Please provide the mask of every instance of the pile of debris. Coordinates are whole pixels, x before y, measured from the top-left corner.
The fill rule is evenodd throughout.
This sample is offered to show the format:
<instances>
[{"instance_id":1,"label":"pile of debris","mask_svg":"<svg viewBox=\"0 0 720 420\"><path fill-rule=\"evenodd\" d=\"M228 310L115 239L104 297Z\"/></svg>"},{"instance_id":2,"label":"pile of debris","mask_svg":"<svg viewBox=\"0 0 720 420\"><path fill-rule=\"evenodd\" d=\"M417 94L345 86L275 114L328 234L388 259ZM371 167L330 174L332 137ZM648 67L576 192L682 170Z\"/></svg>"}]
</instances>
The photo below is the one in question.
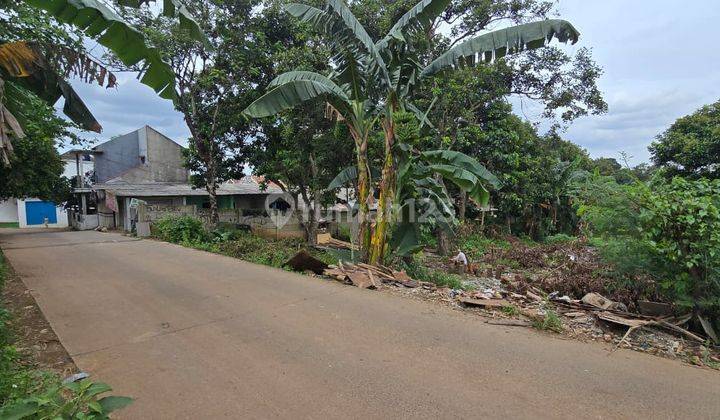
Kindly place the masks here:
<instances>
[{"instance_id":1,"label":"pile of debris","mask_svg":"<svg viewBox=\"0 0 720 420\"><path fill-rule=\"evenodd\" d=\"M384 289L422 300L433 300L468 310L480 310L491 318L486 321L491 324L510 326L542 326L553 313L560 325L549 329L583 340L599 340L614 344L614 349L622 347L673 358L680 357L692 363L720 368L720 353L708 345L708 339L683 327L692 319L691 315L676 316L671 305L657 302L639 301L632 306L637 308L639 313L632 312L625 303L610 299L596 292L585 293L582 299L577 300L559 292L545 293L539 284L497 269L486 277L468 276L462 279L468 290L439 287L432 283L414 280L404 271L398 271L386 266L360 263L354 264L340 261L335 265L326 265L302 250L287 263L294 269L323 275L349 285L365 289ZM710 328L705 330L707 338L717 340L715 332Z\"/></svg>"},{"instance_id":2,"label":"pile of debris","mask_svg":"<svg viewBox=\"0 0 720 420\"><path fill-rule=\"evenodd\" d=\"M397 271L387 267L379 265L376 266L362 263L355 264L347 263L341 261L336 265L330 265L322 274L347 284L355 285L360 288L377 289L384 284L408 288L415 288L422 287L428 289L435 288L435 284L413 280L405 271Z\"/></svg>"}]
</instances>

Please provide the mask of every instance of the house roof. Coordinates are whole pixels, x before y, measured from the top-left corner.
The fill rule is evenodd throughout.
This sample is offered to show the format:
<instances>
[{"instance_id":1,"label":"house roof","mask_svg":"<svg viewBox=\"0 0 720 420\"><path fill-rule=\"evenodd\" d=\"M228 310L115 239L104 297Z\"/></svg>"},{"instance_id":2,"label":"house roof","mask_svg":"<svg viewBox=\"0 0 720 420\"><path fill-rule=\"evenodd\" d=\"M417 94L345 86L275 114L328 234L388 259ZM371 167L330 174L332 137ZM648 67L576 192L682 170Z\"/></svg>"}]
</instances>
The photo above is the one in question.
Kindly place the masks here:
<instances>
[{"instance_id":1,"label":"house roof","mask_svg":"<svg viewBox=\"0 0 720 420\"><path fill-rule=\"evenodd\" d=\"M117 196L134 197L182 196L203 196L208 195L207 191L202 188L193 188L191 185L183 183L137 183L132 184L119 181L110 181L102 184L95 184L92 188L95 190L105 190L111 192ZM248 176L238 180L232 180L221 184L217 190L217 195L245 195L282 193L282 189L277 185L271 182L266 183L266 189L260 188L263 183L262 177Z\"/></svg>"}]
</instances>

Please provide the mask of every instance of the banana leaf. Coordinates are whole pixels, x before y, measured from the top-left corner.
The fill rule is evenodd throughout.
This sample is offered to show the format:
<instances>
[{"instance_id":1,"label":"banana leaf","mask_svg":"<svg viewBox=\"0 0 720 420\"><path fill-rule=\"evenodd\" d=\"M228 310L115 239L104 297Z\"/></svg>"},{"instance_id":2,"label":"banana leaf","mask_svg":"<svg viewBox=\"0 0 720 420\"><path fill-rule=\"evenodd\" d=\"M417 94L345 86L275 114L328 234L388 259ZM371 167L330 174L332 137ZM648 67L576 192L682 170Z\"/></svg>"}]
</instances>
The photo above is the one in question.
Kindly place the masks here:
<instances>
[{"instance_id":1,"label":"banana leaf","mask_svg":"<svg viewBox=\"0 0 720 420\"><path fill-rule=\"evenodd\" d=\"M349 99L340 87L330 81L312 80L303 80L295 79L276 86L271 90L248 106L242 113L247 116L257 118L272 116L284 110L289 109L304 102L320 98L324 99L342 114L348 107Z\"/></svg>"},{"instance_id":2,"label":"banana leaf","mask_svg":"<svg viewBox=\"0 0 720 420\"><path fill-rule=\"evenodd\" d=\"M340 188L349 184L353 184L357 179L358 175L357 166L351 166L342 170L330 183L327 188L329 190ZM381 177L381 171L374 167L370 167L371 178L377 178Z\"/></svg>"},{"instance_id":3,"label":"banana leaf","mask_svg":"<svg viewBox=\"0 0 720 420\"><path fill-rule=\"evenodd\" d=\"M94 0L23 0L28 4L44 10L62 22L76 26L85 32L88 37L96 38L98 42L116 55L125 65L132 66L143 61L144 75L140 81L149 86L162 97L168 99L174 99L176 94L175 87L175 76L173 71L167 63L163 62L157 49L148 46L142 33L133 27L100 1Z\"/></svg>"},{"instance_id":4,"label":"banana leaf","mask_svg":"<svg viewBox=\"0 0 720 420\"><path fill-rule=\"evenodd\" d=\"M428 65L421 73L421 77L428 77L450 67L466 65L472 65L476 62L481 61L490 62L506 55L515 53L525 50L543 47L555 37L561 42L571 41L574 45L579 38L579 33L568 21L557 19L529 23L502 29L481 35L461 43L447 51Z\"/></svg>"},{"instance_id":5,"label":"banana leaf","mask_svg":"<svg viewBox=\"0 0 720 420\"><path fill-rule=\"evenodd\" d=\"M412 29L421 29L426 27L432 23L432 21L444 11L450 3L450 0L422 0L402 16L393 26L385 37L376 44L377 50L384 50L394 40L405 42L405 34Z\"/></svg>"}]
</instances>

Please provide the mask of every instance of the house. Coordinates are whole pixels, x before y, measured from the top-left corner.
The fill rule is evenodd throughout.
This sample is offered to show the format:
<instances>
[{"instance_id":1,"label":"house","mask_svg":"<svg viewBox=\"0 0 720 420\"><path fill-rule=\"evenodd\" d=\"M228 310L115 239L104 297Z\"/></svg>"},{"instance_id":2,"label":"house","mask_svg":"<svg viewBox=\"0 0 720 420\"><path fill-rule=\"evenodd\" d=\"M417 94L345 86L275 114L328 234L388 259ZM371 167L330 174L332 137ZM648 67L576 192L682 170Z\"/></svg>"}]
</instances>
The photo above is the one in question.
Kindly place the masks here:
<instances>
[{"instance_id":1,"label":"house","mask_svg":"<svg viewBox=\"0 0 720 420\"><path fill-rule=\"evenodd\" d=\"M189 182L189 172L183 165L182 147L166 136L149 126L144 126L138 130L116 137L89 150L69 151L79 162L80 156L93 155L94 171L89 185L78 184L74 190L80 198L79 208L72 214L71 222L76 229L90 229L100 226L129 231L133 229L137 202L169 210L174 207L192 206L200 212L209 207L209 195L205 189L192 187ZM260 178L248 176L240 180L225 182L217 190L219 210L237 210L238 217L265 209L265 201L269 194L283 192L277 185L263 182ZM95 211L91 208L91 204L96 204Z\"/></svg>"},{"instance_id":2,"label":"house","mask_svg":"<svg viewBox=\"0 0 720 420\"><path fill-rule=\"evenodd\" d=\"M34 198L11 198L0 202L0 224L15 226L22 228L43 227L68 227L68 212L62 205ZM64 168L63 177L72 178L78 171L78 166L76 161L63 156ZM84 171L92 170L92 162L83 159L80 164Z\"/></svg>"}]
</instances>

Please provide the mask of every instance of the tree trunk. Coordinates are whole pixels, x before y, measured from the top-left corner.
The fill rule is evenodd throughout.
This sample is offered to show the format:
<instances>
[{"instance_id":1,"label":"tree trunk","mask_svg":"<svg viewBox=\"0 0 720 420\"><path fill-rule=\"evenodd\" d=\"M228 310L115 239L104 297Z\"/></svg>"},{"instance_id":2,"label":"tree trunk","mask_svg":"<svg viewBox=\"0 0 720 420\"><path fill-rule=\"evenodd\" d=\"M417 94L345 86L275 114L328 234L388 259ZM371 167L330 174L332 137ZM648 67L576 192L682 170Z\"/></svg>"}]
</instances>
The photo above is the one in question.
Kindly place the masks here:
<instances>
[{"instance_id":1,"label":"tree trunk","mask_svg":"<svg viewBox=\"0 0 720 420\"><path fill-rule=\"evenodd\" d=\"M213 162L212 164L206 163L207 170L205 176L206 186L206 190L209 194L210 214L209 222L211 227L217 227L219 220L217 190L216 168L213 159L206 159Z\"/></svg>"},{"instance_id":2,"label":"tree trunk","mask_svg":"<svg viewBox=\"0 0 720 420\"><path fill-rule=\"evenodd\" d=\"M369 210L372 197L370 182L370 177L369 164L367 154L367 136L355 130L355 127L350 127L351 132L356 143L357 163L358 176L357 183L358 223L359 223L358 242L360 249L362 261L367 261L369 253L371 240L371 231L369 225Z\"/></svg>"},{"instance_id":3,"label":"tree trunk","mask_svg":"<svg viewBox=\"0 0 720 420\"><path fill-rule=\"evenodd\" d=\"M439 227L436 230L437 252L441 255L446 255L449 253L450 241L448 235L446 231ZM437 181L447 193L447 189L446 189L442 175L438 174L435 174L434 177Z\"/></svg>"},{"instance_id":4,"label":"tree trunk","mask_svg":"<svg viewBox=\"0 0 720 420\"><path fill-rule=\"evenodd\" d=\"M210 213L210 217L209 222L212 227L217 227L219 221L218 204L216 192L216 183L213 182L212 184L208 183L206 189L209 195Z\"/></svg>"},{"instance_id":5,"label":"tree trunk","mask_svg":"<svg viewBox=\"0 0 720 420\"><path fill-rule=\"evenodd\" d=\"M390 116L383 121L383 127L385 134L385 156L380 187L380 193L376 218L375 228L372 237L369 258L370 264L380 264L384 262L386 256L388 236L392 221L393 206L396 184L396 177L393 146L394 148L394 124Z\"/></svg>"},{"instance_id":6,"label":"tree trunk","mask_svg":"<svg viewBox=\"0 0 720 420\"><path fill-rule=\"evenodd\" d=\"M464 223L466 219L467 195L466 191L461 189L460 192L459 200L458 205L458 218L461 223Z\"/></svg>"},{"instance_id":7,"label":"tree trunk","mask_svg":"<svg viewBox=\"0 0 720 420\"><path fill-rule=\"evenodd\" d=\"M437 247L437 253L443 256L448 255L450 251L450 241L446 231L438 227L436 231Z\"/></svg>"},{"instance_id":8,"label":"tree trunk","mask_svg":"<svg viewBox=\"0 0 720 420\"><path fill-rule=\"evenodd\" d=\"M301 189L301 195L304 205L307 210L307 219L306 221L302 210L296 208L296 214L301 225L302 225L305 235L305 239L308 246L317 246L317 241L318 223L320 207L317 193L312 193L308 195L306 190L303 186Z\"/></svg>"}]
</instances>

